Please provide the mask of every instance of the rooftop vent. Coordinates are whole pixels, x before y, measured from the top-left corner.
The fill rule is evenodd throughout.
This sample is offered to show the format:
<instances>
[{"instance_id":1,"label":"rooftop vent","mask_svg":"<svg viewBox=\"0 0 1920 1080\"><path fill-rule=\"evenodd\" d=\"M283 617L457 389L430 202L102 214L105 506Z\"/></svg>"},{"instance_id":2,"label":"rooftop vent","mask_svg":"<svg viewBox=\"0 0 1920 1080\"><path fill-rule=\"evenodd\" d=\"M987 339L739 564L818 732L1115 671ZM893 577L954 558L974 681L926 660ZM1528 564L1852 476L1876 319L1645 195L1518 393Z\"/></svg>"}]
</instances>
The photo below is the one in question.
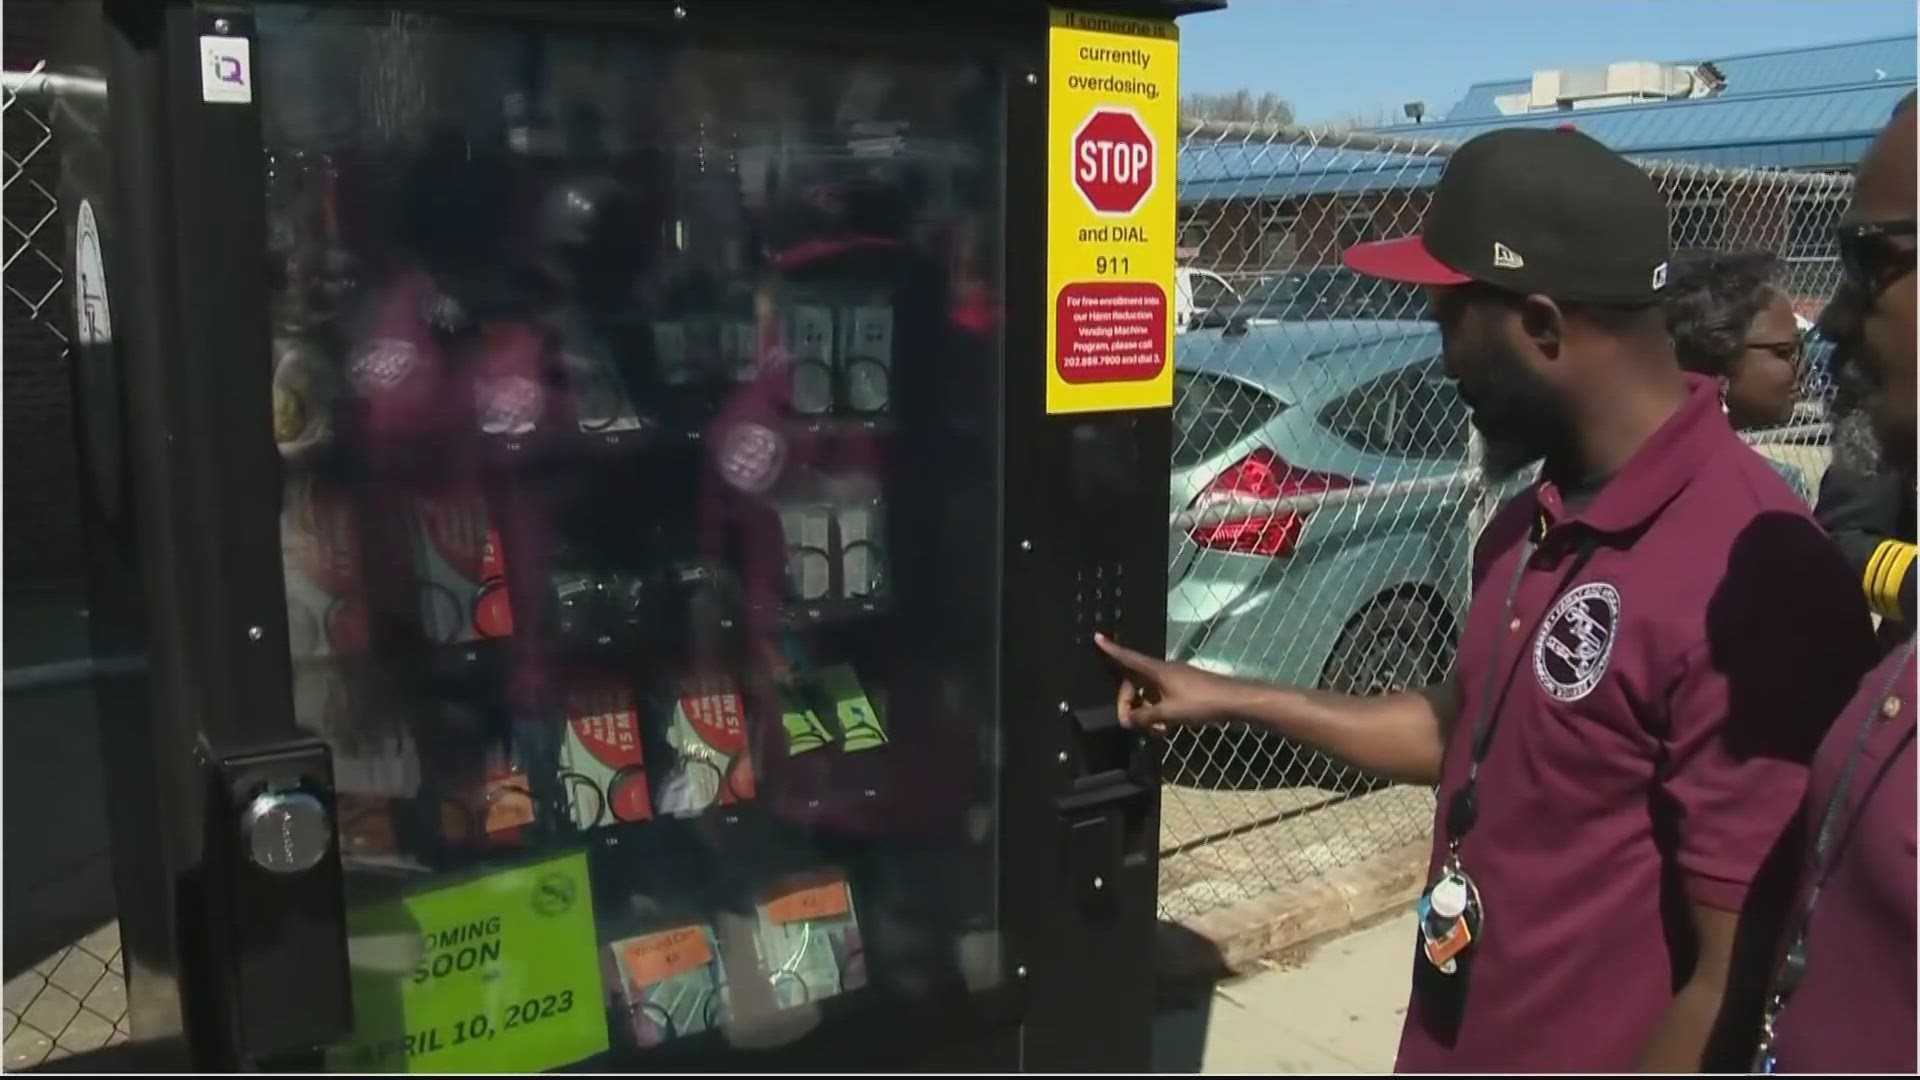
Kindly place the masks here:
<instances>
[{"instance_id":1,"label":"rooftop vent","mask_svg":"<svg viewBox=\"0 0 1920 1080\"><path fill-rule=\"evenodd\" d=\"M1495 103L1502 113L1509 115L1538 111L1569 110L1703 97L1718 93L1727 85L1724 73L1711 62L1694 65L1675 65L1641 61L1624 61L1593 68L1540 70L1533 74L1529 91L1500 97Z\"/></svg>"}]
</instances>

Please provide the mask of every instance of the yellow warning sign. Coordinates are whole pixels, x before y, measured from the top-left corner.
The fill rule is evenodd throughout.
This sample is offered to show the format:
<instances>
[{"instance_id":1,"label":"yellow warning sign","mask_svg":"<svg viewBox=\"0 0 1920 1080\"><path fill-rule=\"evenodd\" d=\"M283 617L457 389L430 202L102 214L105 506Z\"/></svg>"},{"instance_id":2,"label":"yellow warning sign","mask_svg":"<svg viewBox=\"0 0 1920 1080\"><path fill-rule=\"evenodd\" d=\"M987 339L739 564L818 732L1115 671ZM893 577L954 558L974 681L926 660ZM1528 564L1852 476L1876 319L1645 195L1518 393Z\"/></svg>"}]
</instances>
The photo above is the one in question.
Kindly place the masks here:
<instances>
[{"instance_id":1,"label":"yellow warning sign","mask_svg":"<svg viewBox=\"0 0 1920 1080\"><path fill-rule=\"evenodd\" d=\"M1048 271L1047 412L1066 413L1172 406L1173 301L1176 215L1175 164L1178 148L1178 35L1173 23L1054 10L1049 39Z\"/></svg>"}]
</instances>

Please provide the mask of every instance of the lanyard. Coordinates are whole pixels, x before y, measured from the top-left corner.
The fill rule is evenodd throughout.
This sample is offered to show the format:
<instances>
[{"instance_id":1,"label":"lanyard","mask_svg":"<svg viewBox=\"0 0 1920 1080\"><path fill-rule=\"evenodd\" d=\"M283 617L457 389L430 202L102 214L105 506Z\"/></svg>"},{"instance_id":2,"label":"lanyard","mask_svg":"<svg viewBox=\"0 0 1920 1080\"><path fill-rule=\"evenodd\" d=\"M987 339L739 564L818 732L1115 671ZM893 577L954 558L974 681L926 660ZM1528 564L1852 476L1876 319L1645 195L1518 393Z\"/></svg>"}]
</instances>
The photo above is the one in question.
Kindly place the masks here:
<instances>
[{"instance_id":1,"label":"lanyard","mask_svg":"<svg viewBox=\"0 0 1920 1080\"><path fill-rule=\"evenodd\" d=\"M1457 860L1460 846L1477 821L1477 776L1491 745L1499 714L1494 700L1513 623L1517 595L1537 547L1535 539L1530 535L1520 548L1520 556L1506 592L1499 624L1503 635L1490 663L1483 693L1478 703L1468 776L1464 784L1449 801L1445 823L1450 855ZM1572 563L1554 591L1554 599L1567 589L1597 551L1597 540L1590 539L1582 542ZM1542 607L1541 620L1552 607L1550 602Z\"/></svg>"},{"instance_id":2,"label":"lanyard","mask_svg":"<svg viewBox=\"0 0 1920 1080\"><path fill-rule=\"evenodd\" d=\"M1809 862L1809 887L1795 917L1789 945L1776 972L1763 1016L1762 1037L1755 1061L1755 1072L1773 1073L1772 1044L1774 1040L1776 1018L1797 989L1805 972L1807 936L1819 897L1838 860L1839 825L1856 769L1863 757L1869 735L1878 725L1882 703L1891 695L1915 654L1915 643L1910 638L1886 683L1868 701L1868 708L1857 729L1839 776L1824 805Z\"/></svg>"}]
</instances>

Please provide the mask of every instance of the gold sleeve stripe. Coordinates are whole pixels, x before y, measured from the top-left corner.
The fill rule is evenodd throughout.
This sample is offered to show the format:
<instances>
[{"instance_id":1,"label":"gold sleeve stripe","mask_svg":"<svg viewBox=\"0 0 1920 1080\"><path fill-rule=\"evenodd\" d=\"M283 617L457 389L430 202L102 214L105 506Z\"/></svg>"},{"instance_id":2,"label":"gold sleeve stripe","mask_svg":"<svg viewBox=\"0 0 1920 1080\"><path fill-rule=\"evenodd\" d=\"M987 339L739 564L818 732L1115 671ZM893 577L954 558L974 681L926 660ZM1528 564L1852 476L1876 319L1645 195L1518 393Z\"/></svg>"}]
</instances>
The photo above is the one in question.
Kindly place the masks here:
<instances>
[{"instance_id":1,"label":"gold sleeve stripe","mask_svg":"<svg viewBox=\"0 0 1920 1080\"><path fill-rule=\"evenodd\" d=\"M1890 540L1881 542L1868 561L1863 577L1863 585L1871 608L1884 618L1900 618L1900 589L1916 557L1917 550L1914 544Z\"/></svg>"},{"instance_id":2,"label":"gold sleeve stripe","mask_svg":"<svg viewBox=\"0 0 1920 1080\"><path fill-rule=\"evenodd\" d=\"M1901 596L1906 578L1916 558L1916 547L1912 544L1901 544L1887 573L1884 589L1886 618L1898 620L1902 617Z\"/></svg>"},{"instance_id":3,"label":"gold sleeve stripe","mask_svg":"<svg viewBox=\"0 0 1920 1080\"><path fill-rule=\"evenodd\" d=\"M1876 613L1880 612L1878 581L1880 572L1890 551L1893 542L1883 542L1874 549L1865 567L1862 580L1863 590L1870 606Z\"/></svg>"}]
</instances>

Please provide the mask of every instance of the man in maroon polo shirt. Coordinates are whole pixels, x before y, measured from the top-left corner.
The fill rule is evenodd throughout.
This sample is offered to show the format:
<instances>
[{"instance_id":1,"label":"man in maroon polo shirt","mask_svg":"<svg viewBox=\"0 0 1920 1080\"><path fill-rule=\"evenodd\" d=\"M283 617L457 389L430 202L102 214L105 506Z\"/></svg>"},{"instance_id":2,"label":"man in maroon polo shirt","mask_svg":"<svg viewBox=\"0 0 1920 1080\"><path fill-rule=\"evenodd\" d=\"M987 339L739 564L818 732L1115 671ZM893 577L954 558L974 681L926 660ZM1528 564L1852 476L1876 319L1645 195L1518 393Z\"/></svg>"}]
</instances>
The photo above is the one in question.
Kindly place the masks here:
<instances>
[{"instance_id":1,"label":"man in maroon polo shirt","mask_svg":"<svg viewBox=\"0 0 1920 1080\"><path fill-rule=\"evenodd\" d=\"M1764 1037L1757 1065L1767 1071L1837 1073L1916 1071L1916 682L1911 625L1904 640L1861 682L1855 699L1840 712L1814 762L1803 817L1808 843L1799 888L1790 907L1771 999L1771 1038ZM1911 94L1860 165L1854 205L1838 230L1846 281L1822 319L1822 330L1840 345L1839 365L1858 364L1871 390L1867 407L1883 458L1880 467L1913 493L1916 461L1916 282L1915 278L1916 110Z\"/></svg>"},{"instance_id":2,"label":"man in maroon polo shirt","mask_svg":"<svg viewBox=\"0 0 1920 1080\"><path fill-rule=\"evenodd\" d=\"M1486 438L1543 462L1542 479L1500 510L1477 541L1473 595L1453 676L1438 686L1368 698L1236 681L1100 643L1126 673L1119 704L1124 723L1158 733L1175 724L1251 721L1388 778L1440 785L1429 885L1419 904L1413 990L1397 1063L1402 1072L1698 1070L1722 1005L1735 927L1748 887L1792 823L1814 745L1871 657L1870 621L1853 576L1783 480L1728 427L1713 384L1681 372L1655 303L1669 258L1665 200L1641 170L1583 135L1567 130L1504 130L1475 138L1455 151L1433 195L1422 236L1353 248L1348 265L1371 275L1428 286L1449 372Z\"/></svg>"}]
</instances>

